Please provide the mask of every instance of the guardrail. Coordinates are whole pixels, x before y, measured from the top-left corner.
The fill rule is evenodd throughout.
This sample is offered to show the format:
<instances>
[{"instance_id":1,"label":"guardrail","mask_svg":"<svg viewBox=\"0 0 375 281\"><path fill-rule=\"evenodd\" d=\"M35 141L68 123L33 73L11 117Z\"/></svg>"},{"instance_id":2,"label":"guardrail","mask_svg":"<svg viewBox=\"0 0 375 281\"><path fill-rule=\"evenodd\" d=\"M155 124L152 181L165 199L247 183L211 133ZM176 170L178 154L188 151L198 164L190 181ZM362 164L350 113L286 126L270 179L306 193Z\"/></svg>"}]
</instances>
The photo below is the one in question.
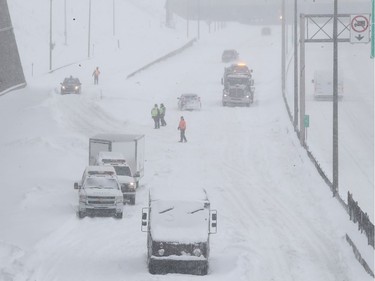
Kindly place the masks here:
<instances>
[{"instance_id":1,"label":"guardrail","mask_svg":"<svg viewBox=\"0 0 375 281\"><path fill-rule=\"evenodd\" d=\"M161 57L142 67L131 73L127 76L127 80L128 79L132 77L142 71L150 67L155 64L167 59L180 53L186 49L192 46L197 40L198 39L194 38L181 47Z\"/></svg>"}]
</instances>

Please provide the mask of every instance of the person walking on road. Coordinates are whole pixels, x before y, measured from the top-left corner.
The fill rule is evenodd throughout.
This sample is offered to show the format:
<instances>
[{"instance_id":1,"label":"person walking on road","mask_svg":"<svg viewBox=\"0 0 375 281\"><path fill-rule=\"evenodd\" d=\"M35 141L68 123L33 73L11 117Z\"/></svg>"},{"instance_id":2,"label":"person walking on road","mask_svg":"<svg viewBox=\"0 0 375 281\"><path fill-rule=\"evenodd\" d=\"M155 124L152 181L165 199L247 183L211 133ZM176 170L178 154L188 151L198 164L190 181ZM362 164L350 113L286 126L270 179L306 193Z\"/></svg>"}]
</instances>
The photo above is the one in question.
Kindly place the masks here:
<instances>
[{"instance_id":1,"label":"person walking on road","mask_svg":"<svg viewBox=\"0 0 375 281\"><path fill-rule=\"evenodd\" d=\"M96 67L96 68L93 73L92 76L94 76L94 84L98 84L99 75L100 75L99 67Z\"/></svg>"},{"instance_id":2,"label":"person walking on road","mask_svg":"<svg viewBox=\"0 0 375 281\"><path fill-rule=\"evenodd\" d=\"M154 125L155 125L154 129L159 129L160 127L160 112L157 104L155 104L151 111L151 115L154 121Z\"/></svg>"},{"instance_id":3,"label":"person walking on road","mask_svg":"<svg viewBox=\"0 0 375 281\"><path fill-rule=\"evenodd\" d=\"M187 142L187 140L185 134L186 127L186 123L183 116L181 116L178 128L176 129L180 130L180 141L178 142Z\"/></svg>"},{"instance_id":4,"label":"person walking on road","mask_svg":"<svg viewBox=\"0 0 375 281\"><path fill-rule=\"evenodd\" d=\"M162 126L166 126L167 124L164 118L165 117L166 109L166 108L162 102L160 105L160 110L159 108L160 114L161 127Z\"/></svg>"}]
</instances>

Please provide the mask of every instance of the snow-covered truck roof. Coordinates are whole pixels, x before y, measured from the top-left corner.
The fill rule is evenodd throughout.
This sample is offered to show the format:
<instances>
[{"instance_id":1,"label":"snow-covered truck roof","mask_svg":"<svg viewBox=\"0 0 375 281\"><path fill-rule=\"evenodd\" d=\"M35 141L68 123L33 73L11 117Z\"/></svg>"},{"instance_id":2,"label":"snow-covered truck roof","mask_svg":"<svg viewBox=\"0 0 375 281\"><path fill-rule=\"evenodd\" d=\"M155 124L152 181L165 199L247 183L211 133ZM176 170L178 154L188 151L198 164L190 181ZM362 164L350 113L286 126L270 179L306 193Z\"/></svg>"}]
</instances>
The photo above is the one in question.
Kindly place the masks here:
<instances>
[{"instance_id":1,"label":"snow-covered truck roof","mask_svg":"<svg viewBox=\"0 0 375 281\"><path fill-rule=\"evenodd\" d=\"M150 229L153 240L160 241L182 243L192 243L207 242L209 231L209 218L210 206L205 189L191 188L182 189L178 187L173 188L159 187L150 190L150 206L151 210L150 215Z\"/></svg>"}]
</instances>

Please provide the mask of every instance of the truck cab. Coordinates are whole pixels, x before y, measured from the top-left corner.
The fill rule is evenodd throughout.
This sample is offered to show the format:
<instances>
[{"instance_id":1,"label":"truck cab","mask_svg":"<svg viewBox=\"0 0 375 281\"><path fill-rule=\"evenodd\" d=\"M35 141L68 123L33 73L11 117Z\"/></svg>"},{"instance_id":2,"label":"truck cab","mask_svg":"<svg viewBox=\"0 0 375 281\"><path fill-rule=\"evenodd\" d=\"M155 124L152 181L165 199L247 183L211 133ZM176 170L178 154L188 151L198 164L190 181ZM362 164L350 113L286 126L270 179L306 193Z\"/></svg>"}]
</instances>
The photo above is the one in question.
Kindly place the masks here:
<instances>
[{"instance_id":1,"label":"truck cab","mask_svg":"<svg viewBox=\"0 0 375 281\"><path fill-rule=\"evenodd\" d=\"M197 191L190 189L186 193L179 189L158 187L160 188L150 190L149 197L149 206L142 209L142 231L147 232L147 253L148 269L151 274L182 273L200 275L207 275L209 264L208 262L210 250L210 234L216 233L217 229L217 214L216 210L211 210L210 203L204 189L197 189Z\"/></svg>"},{"instance_id":2,"label":"truck cab","mask_svg":"<svg viewBox=\"0 0 375 281\"><path fill-rule=\"evenodd\" d=\"M87 215L93 216L98 215L100 216L105 215L111 215L117 218L123 218L123 197L115 171L113 167L89 166L85 170L80 182L74 182L74 189L78 189L78 217L83 218Z\"/></svg>"},{"instance_id":3,"label":"truck cab","mask_svg":"<svg viewBox=\"0 0 375 281\"><path fill-rule=\"evenodd\" d=\"M131 205L135 205L136 191L136 181L129 166L126 161L125 157L122 153L116 152L101 151L98 154L96 161L96 165L103 166L109 166L113 167L115 171L121 186L121 190L123 194L124 203L127 202Z\"/></svg>"}]
</instances>

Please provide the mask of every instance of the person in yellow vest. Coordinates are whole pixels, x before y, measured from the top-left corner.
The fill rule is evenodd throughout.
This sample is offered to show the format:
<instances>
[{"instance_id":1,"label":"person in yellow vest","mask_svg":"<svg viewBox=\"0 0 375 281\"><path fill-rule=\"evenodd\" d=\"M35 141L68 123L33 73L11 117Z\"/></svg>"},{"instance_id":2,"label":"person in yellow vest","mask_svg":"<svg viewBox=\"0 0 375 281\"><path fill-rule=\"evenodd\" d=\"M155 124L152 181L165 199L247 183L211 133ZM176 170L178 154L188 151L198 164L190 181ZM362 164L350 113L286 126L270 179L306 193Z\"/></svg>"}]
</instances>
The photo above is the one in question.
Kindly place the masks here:
<instances>
[{"instance_id":1,"label":"person in yellow vest","mask_svg":"<svg viewBox=\"0 0 375 281\"><path fill-rule=\"evenodd\" d=\"M154 121L154 125L155 125L154 129L159 129L160 127L160 112L157 104L155 104L151 111L151 115Z\"/></svg>"},{"instance_id":2,"label":"person in yellow vest","mask_svg":"<svg viewBox=\"0 0 375 281\"><path fill-rule=\"evenodd\" d=\"M94 78L94 84L98 84L99 76L100 74L99 67L95 67L97 68L95 69L92 75Z\"/></svg>"}]
</instances>

